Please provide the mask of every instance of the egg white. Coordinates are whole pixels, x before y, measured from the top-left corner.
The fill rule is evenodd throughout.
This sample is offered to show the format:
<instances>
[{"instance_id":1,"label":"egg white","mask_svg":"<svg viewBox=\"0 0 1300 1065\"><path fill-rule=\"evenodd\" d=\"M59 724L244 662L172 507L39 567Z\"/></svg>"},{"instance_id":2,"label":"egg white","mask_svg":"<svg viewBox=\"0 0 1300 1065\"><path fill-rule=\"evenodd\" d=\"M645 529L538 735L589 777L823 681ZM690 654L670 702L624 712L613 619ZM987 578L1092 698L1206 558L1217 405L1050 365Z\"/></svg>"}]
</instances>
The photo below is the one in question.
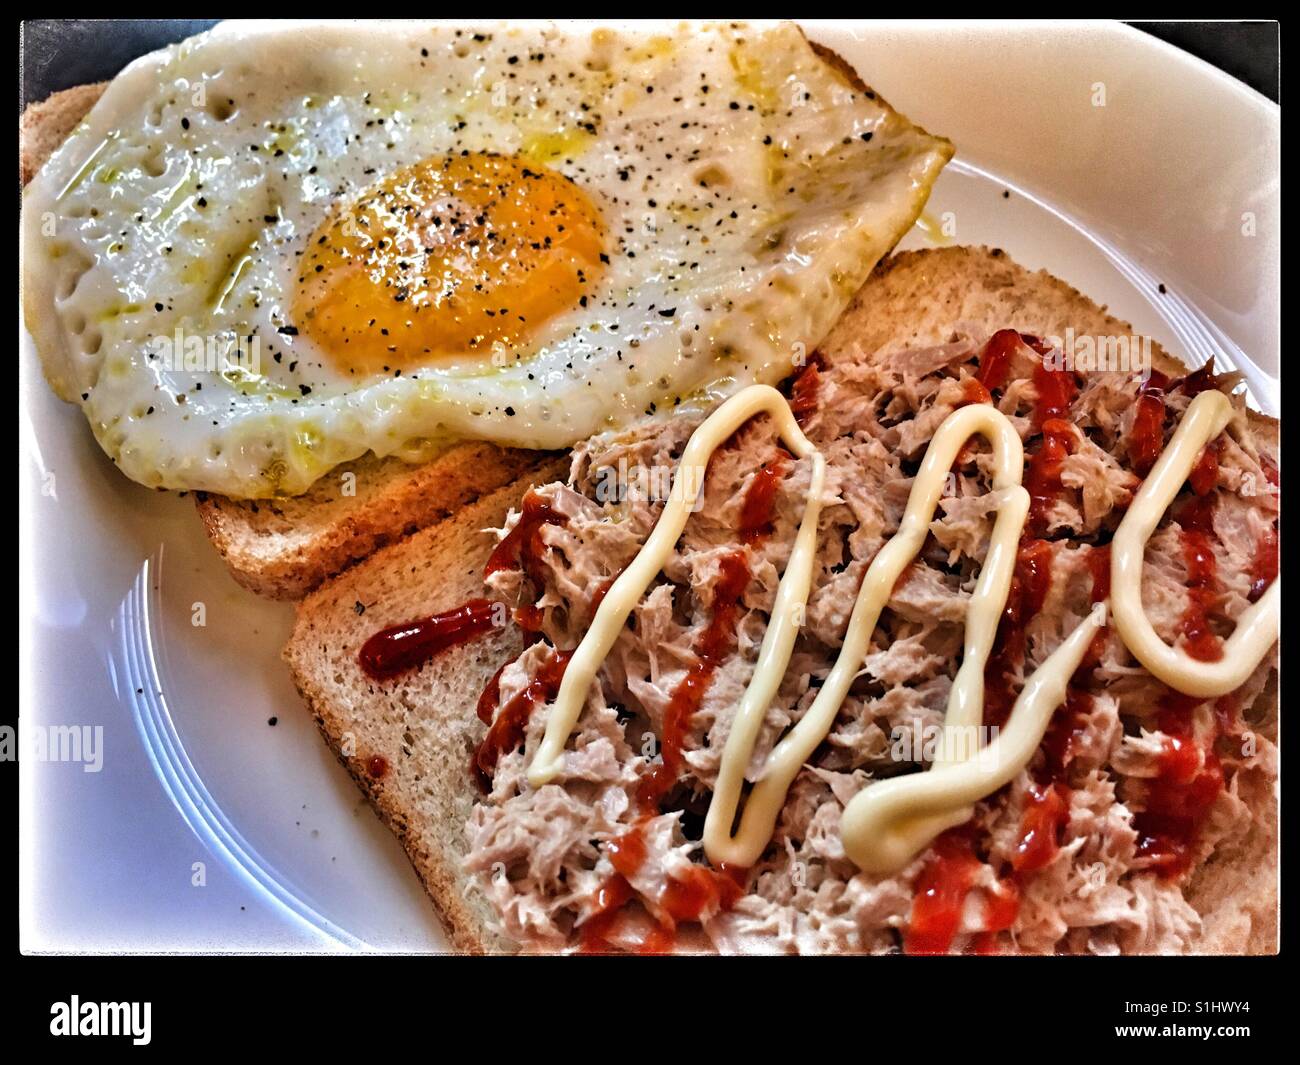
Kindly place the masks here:
<instances>
[{"instance_id":1,"label":"egg white","mask_svg":"<svg viewBox=\"0 0 1300 1065\"><path fill-rule=\"evenodd\" d=\"M328 469L370 451L382 456L459 438L482 438L522 447L557 448L646 415L706 404L743 384L780 379L821 341L873 267L915 219L952 147L916 127L818 57L795 26L671 26L655 32L394 24L231 25L138 60L123 73L29 187L24 199L24 310L54 389L82 406L98 440L128 476L146 485L255 497L302 492ZM452 358L386 375L347 374L295 329L289 310L303 244L322 219L399 166L464 150L519 155L571 178L599 207L607 230L609 263L590 299L551 318L520 349ZM258 355L255 373L234 358L239 340ZM196 337L204 357L185 366L182 353Z\"/></svg>"}]
</instances>

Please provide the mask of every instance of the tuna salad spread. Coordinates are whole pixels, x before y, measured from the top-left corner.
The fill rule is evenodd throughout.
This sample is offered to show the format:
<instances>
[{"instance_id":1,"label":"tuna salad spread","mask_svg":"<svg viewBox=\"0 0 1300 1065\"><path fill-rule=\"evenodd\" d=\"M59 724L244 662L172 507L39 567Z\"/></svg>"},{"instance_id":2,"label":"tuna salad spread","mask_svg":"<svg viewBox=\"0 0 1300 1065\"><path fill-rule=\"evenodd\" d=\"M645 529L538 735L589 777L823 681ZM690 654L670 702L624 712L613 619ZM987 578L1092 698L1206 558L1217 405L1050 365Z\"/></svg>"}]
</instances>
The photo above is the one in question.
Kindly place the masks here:
<instances>
[{"instance_id":1,"label":"tuna salad spread","mask_svg":"<svg viewBox=\"0 0 1300 1065\"><path fill-rule=\"evenodd\" d=\"M550 780L535 788L527 778L567 665L612 583L638 555L664 509L668 484L700 419L679 415L577 447L567 482L534 488L510 516L487 568L487 584L532 639L524 652L500 670L478 704L488 729L471 767L482 791L468 824L468 868L498 917L500 933L526 950L784 952L1156 953L1189 950L1201 926L1186 889L1216 850L1274 827L1276 649L1229 694L1204 699L1170 688L1141 666L1110 623L1096 631L1029 763L895 873L866 873L846 854L840 821L849 802L872 783L928 769L962 657L967 615L999 509L990 443L975 435L958 452L919 554L899 575L833 725L793 778L768 845L750 866L708 862L700 838L736 709L751 679L813 481L811 461L785 447L772 417L761 414L744 423L709 458L699 496L667 561L618 632ZM898 530L919 465L938 427L961 407L991 403L1024 442L1023 486L1029 497L1008 592L983 673L983 729L992 737L1006 725L1025 681L1111 593L1111 539L1192 402L1207 390L1231 394L1237 380L1206 368L1173 380L1161 373L1074 373L1045 341L1005 329L988 337L957 335L938 347L812 359L787 386L789 407L825 462L810 592L789 662L761 724L745 778L752 789L776 743L807 713L837 658L867 569ZM1277 577L1279 497L1276 446L1233 395L1227 425L1204 448L1146 544L1140 601L1157 636L1196 662L1220 660L1238 619Z\"/></svg>"}]
</instances>

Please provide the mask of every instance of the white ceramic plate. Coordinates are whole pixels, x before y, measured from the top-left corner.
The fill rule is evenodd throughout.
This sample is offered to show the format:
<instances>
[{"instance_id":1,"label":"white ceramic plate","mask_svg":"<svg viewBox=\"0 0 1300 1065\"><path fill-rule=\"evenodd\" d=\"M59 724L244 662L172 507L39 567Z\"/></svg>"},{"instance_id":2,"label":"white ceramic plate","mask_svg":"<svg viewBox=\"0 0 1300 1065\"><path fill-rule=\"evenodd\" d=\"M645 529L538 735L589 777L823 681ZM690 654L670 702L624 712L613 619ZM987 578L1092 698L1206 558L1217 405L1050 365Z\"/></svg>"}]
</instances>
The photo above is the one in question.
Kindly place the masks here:
<instances>
[{"instance_id":1,"label":"white ceramic plate","mask_svg":"<svg viewBox=\"0 0 1300 1065\"><path fill-rule=\"evenodd\" d=\"M79 412L55 400L43 383L30 339L20 326L22 545L20 603L24 744L21 764L21 944L27 951L190 951L437 950L447 942L400 848L320 741L278 658L293 612L238 589L206 542L189 499L144 490L121 477L94 444ZM1278 411L1279 110L1261 96L1197 60L1119 24L812 24L807 32L844 55L896 108L956 144L958 156L939 181L926 214L956 242L997 244L1026 266L1048 268L1195 366L1210 356L1247 374L1253 400L1270 414ZM67 742L66 725L100 730L99 766L35 758L35 737ZM905 246L923 246L932 239L918 228Z\"/></svg>"}]
</instances>

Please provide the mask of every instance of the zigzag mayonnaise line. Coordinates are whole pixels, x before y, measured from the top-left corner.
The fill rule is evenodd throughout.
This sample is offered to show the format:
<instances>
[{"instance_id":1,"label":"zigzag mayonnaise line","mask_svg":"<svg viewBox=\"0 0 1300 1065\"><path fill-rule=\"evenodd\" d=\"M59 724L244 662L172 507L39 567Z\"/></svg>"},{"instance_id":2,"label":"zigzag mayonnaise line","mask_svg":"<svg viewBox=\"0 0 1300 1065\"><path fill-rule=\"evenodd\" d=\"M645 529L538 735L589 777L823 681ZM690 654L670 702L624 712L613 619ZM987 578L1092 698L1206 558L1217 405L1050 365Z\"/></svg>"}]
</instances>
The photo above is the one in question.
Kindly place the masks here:
<instances>
[{"instance_id":1,"label":"zigzag mayonnaise line","mask_svg":"<svg viewBox=\"0 0 1300 1065\"><path fill-rule=\"evenodd\" d=\"M1243 684L1278 637L1281 584L1275 580L1260 599L1239 616L1234 634L1225 643L1221 660L1210 662L1196 660L1182 650L1165 644L1148 621L1142 601L1142 572L1145 547L1163 514L1189 476L1203 448L1223 431L1233 414L1229 399L1221 392L1211 390L1200 393L1189 406L1169 444L1143 484L1113 538L1111 584L1114 621L1124 643L1143 666L1165 684L1185 694L1205 698L1222 696Z\"/></svg>"},{"instance_id":2,"label":"zigzag mayonnaise line","mask_svg":"<svg viewBox=\"0 0 1300 1065\"><path fill-rule=\"evenodd\" d=\"M684 449L673 484L669 501L641 551L610 588L597 611L591 627L572 656L548 718L545 734L528 773L529 784L537 788L553 779L559 770L564 748L578 718L590 686L636 602L663 567L682 532L703 482L690 483L719 445L754 415L766 412L775 422L781 437L797 457L813 457L809 499L785 574L779 583L773 621L764 638L750 691L765 710L783 675L798 631L795 603L807 602L826 467L825 459L801 431L784 397L771 386L753 385L729 399L701 424Z\"/></svg>"},{"instance_id":3,"label":"zigzag mayonnaise line","mask_svg":"<svg viewBox=\"0 0 1300 1065\"><path fill-rule=\"evenodd\" d=\"M840 825L846 855L867 873L884 874L900 871L943 830L968 820L973 804L1011 781L1027 765L1038 748L1055 709L1065 700L1068 683L1086 654L1095 634L1105 625L1105 606L1099 603L1028 679L1013 707L1007 726L984 748L959 764L935 765L928 771L874 782L857 794L844 809Z\"/></svg>"},{"instance_id":4,"label":"zigzag mayonnaise line","mask_svg":"<svg viewBox=\"0 0 1300 1065\"><path fill-rule=\"evenodd\" d=\"M945 739L971 733L967 726L981 724L983 709L983 673L1010 586L1018 542L1029 505L1029 495L1020 484L1023 470L1023 445L1011 422L992 406L980 404L957 409L940 426L930 444L915 479L898 533L876 554L863 580L840 653L818 696L795 727L773 750L748 798L736 836L730 835L744 775L766 704L760 709L756 725L738 736L735 727L727 742L704 830L704 848L711 862L750 866L757 860L769 841L790 784L828 731L863 661L873 631L899 577L921 550L948 474L962 445L975 433L986 437L994 451L994 490L1003 493L985 562L968 608L964 659L950 695ZM969 810L953 811L954 824L969 818ZM945 750L946 759L960 761L958 751Z\"/></svg>"}]
</instances>

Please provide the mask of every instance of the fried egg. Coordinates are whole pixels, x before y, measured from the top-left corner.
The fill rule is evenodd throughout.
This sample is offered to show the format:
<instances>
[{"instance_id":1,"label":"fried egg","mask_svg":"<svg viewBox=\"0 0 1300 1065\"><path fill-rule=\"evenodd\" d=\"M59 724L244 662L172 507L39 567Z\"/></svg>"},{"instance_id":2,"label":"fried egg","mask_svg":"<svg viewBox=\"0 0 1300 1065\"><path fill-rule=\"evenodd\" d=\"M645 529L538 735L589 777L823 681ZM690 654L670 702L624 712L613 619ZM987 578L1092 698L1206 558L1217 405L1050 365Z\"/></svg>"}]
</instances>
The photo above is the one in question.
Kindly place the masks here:
<instances>
[{"instance_id":1,"label":"fried egg","mask_svg":"<svg viewBox=\"0 0 1300 1065\"><path fill-rule=\"evenodd\" d=\"M130 65L32 183L24 197L24 308L50 383L61 397L80 404L99 443L128 476L146 485L252 498L301 492L330 468L369 452L417 457L458 438L555 449L642 417L710 403L743 385L782 378L821 341L876 263L916 219L952 146L920 130L815 52L795 26L683 25L594 30L536 24L473 28L403 23L277 25L231 23Z\"/></svg>"}]
</instances>

